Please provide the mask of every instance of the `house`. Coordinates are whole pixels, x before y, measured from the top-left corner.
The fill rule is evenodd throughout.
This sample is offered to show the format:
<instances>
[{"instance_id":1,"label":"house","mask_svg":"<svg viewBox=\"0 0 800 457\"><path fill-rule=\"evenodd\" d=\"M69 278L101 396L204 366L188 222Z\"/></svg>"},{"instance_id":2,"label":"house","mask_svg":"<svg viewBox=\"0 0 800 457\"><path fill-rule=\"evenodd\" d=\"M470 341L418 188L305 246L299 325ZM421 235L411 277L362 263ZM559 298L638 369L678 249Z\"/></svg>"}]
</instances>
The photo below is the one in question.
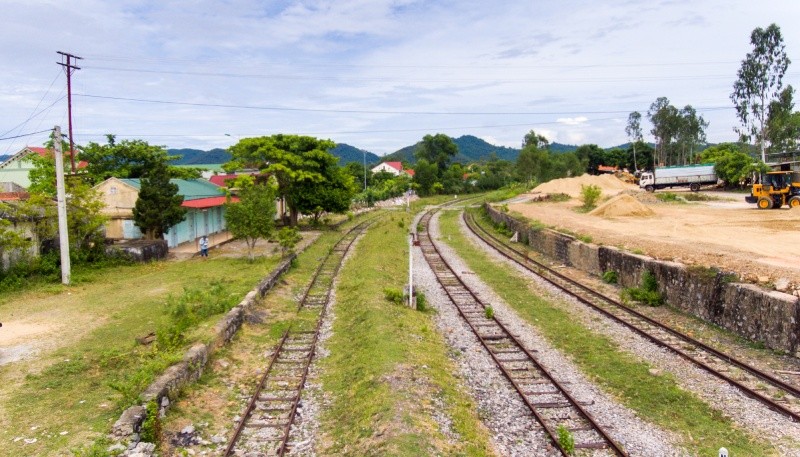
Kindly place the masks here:
<instances>
[{"instance_id":1,"label":"house","mask_svg":"<svg viewBox=\"0 0 800 457\"><path fill-rule=\"evenodd\" d=\"M12 156L4 162L0 164L0 182L9 182L26 189L30 186L29 173L34 167L33 154L37 155L41 157L46 157L53 154L52 150L42 147L37 147L27 146L20 151ZM76 168L79 169L85 168L88 164L84 161L76 162ZM68 169L70 165L68 154L65 151L65 169Z\"/></svg>"},{"instance_id":2,"label":"house","mask_svg":"<svg viewBox=\"0 0 800 457\"><path fill-rule=\"evenodd\" d=\"M5 230L15 231L23 239L28 241L29 245L24 248L6 249L0 248L0 271L5 270L20 260L29 257L35 257L39 255L42 242L42 228L48 224L57 224L55 217L43 209L33 213L26 211L22 215L17 209L30 195L26 192L1 192L0 197L0 222L0 231Z\"/></svg>"},{"instance_id":3,"label":"house","mask_svg":"<svg viewBox=\"0 0 800 457\"><path fill-rule=\"evenodd\" d=\"M376 166L371 169L372 173L376 173L384 171L393 174L394 176L398 176L404 173L410 177L414 177L414 170L410 169L403 169L402 163L398 161L394 162L383 162Z\"/></svg>"},{"instance_id":4,"label":"house","mask_svg":"<svg viewBox=\"0 0 800 457\"><path fill-rule=\"evenodd\" d=\"M202 179L187 180L183 179L171 179L170 182L179 186L178 194L184 197L183 207L189 209L183 221L170 228L165 236L170 249L186 242L194 242L198 237L226 231L224 203L227 199L224 191L219 186ZM100 192L105 207L104 214L111 218L106 228L106 237L112 239L137 239L142 237L142 233L134 223L132 210L136 203L141 185L141 179L124 179L112 177L94 187Z\"/></svg>"},{"instance_id":5,"label":"house","mask_svg":"<svg viewBox=\"0 0 800 457\"><path fill-rule=\"evenodd\" d=\"M257 183L259 179L268 179L269 175L261 174L258 172L245 172L247 173L233 174L220 174L214 175L209 178L210 182L223 188L230 188L236 178L242 174L247 174L255 178ZM288 210L285 199L279 196L276 200L276 207L275 220L280 220L282 215L286 213ZM230 189L233 194L236 195L236 189Z\"/></svg>"}]
</instances>

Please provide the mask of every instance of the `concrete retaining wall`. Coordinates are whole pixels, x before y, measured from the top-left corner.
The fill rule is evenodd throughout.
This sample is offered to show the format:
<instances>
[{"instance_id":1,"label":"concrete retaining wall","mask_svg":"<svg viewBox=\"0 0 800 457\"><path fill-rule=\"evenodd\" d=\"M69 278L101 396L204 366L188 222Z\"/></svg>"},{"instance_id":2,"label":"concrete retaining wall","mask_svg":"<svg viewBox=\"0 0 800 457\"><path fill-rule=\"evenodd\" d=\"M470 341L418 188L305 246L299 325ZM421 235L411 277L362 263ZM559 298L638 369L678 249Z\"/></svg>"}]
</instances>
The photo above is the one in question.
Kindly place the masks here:
<instances>
[{"instance_id":1,"label":"concrete retaining wall","mask_svg":"<svg viewBox=\"0 0 800 457\"><path fill-rule=\"evenodd\" d=\"M649 270L655 277L661 292L669 304L704 320L724 328L752 341L762 343L769 348L795 354L798 350L798 336L800 332L800 305L798 297L781 292L765 290L751 284L731 282L734 276L712 267L696 267L674 262L657 260L647 256L634 254L612 247L585 243L572 236L544 228L531 228L529 224L487 205L485 209L493 221L519 233L521 242L529 244L535 250L556 261L598 276L607 271L617 272L618 282L622 287L635 287L641 284L642 275Z\"/></svg>"}]
</instances>

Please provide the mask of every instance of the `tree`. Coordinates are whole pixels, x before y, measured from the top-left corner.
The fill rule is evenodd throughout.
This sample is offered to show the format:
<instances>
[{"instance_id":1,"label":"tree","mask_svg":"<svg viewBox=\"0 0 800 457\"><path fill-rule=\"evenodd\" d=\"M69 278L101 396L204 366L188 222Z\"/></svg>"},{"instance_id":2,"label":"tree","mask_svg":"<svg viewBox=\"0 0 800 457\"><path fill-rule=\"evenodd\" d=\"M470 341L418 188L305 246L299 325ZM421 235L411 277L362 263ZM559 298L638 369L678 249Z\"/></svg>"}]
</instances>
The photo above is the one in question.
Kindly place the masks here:
<instances>
[{"instance_id":1,"label":"tree","mask_svg":"<svg viewBox=\"0 0 800 457\"><path fill-rule=\"evenodd\" d=\"M672 141L676 136L679 129L680 121L680 115L678 109L671 105L669 101L666 97L659 97L651 105L648 111L648 116L653 126L651 133L654 137L656 142L655 159L657 165L668 165L673 161L672 153Z\"/></svg>"},{"instance_id":2,"label":"tree","mask_svg":"<svg viewBox=\"0 0 800 457\"><path fill-rule=\"evenodd\" d=\"M413 178L413 181L417 186L420 196L427 196L433 193L434 184L437 182L437 165L431 163L426 159L421 159L416 163L415 170L415 174Z\"/></svg>"},{"instance_id":3,"label":"tree","mask_svg":"<svg viewBox=\"0 0 800 457\"><path fill-rule=\"evenodd\" d=\"M592 174L598 174L598 169L599 165L604 165L605 159L605 150L594 144L588 144L579 146L574 153L581 161L584 165L587 173Z\"/></svg>"},{"instance_id":4,"label":"tree","mask_svg":"<svg viewBox=\"0 0 800 457\"><path fill-rule=\"evenodd\" d=\"M522 143L522 148L525 148L529 146L534 146L539 149L544 150L549 149L549 142L543 135L537 134L534 130L530 130L525 136Z\"/></svg>"},{"instance_id":5,"label":"tree","mask_svg":"<svg viewBox=\"0 0 800 457\"><path fill-rule=\"evenodd\" d=\"M138 198L133 209L134 224L144 233L146 239L160 239L168 232L169 228L183 220L188 210L182 206L183 196L178 195L178 186L170 181L170 176L167 166L163 163L156 163L153 168L149 170L142 180Z\"/></svg>"},{"instance_id":6,"label":"tree","mask_svg":"<svg viewBox=\"0 0 800 457\"><path fill-rule=\"evenodd\" d=\"M295 201L298 211L302 214L312 215L315 224L323 213L343 213L349 209L356 191L356 187L351 176L336 165L325 167L322 173L324 180L315 181L309 180L299 183L296 190L297 196Z\"/></svg>"},{"instance_id":7,"label":"tree","mask_svg":"<svg viewBox=\"0 0 800 457\"><path fill-rule=\"evenodd\" d=\"M521 150L516 163L516 169L518 178L529 186L536 182L542 182L545 178L544 174L548 168L548 161L549 155L547 150L538 147L536 142L530 143Z\"/></svg>"},{"instance_id":8,"label":"tree","mask_svg":"<svg viewBox=\"0 0 800 457\"><path fill-rule=\"evenodd\" d=\"M743 127L735 129L743 141L748 141L754 137L761 153L761 161L766 163L766 140L767 112L770 101L777 98L783 86L782 80L787 70L790 61L785 51L785 47L780 29L777 25L773 23L765 29L757 28L752 31L750 41L754 48L742 62L730 97L735 106L737 114Z\"/></svg>"},{"instance_id":9,"label":"tree","mask_svg":"<svg viewBox=\"0 0 800 457\"><path fill-rule=\"evenodd\" d=\"M94 142L89 143L79 152L79 158L87 162L85 171L90 180L91 184L96 184L111 177L124 178L143 178L148 171L160 164L167 166L171 178L191 179L200 177L199 171L195 169L169 166L169 162L178 156L169 156L164 146L151 145L143 140L123 140L117 144L115 135L106 134L107 142L104 146Z\"/></svg>"},{"instance_id":10,"label":"tree","mask_svg":"<svg viewBox=\"0 0 800 457\"><path fill-rule=\"evenodd\" d=\"M237 187L239 187L239 202L228 201L225 205L227 226L234 237L245 240L248 247L248 257L250 261L254 261L254 248L258 239L266 239L270 237L274 230L276 211L277 182L273 180L265 184L258 184L237 180Z\"/></svg>"},{"instance_id":11,"label":"tree","mask_svg":"<svg viewBox=\"0 0 800 457\"><path fill-rule=\"evenodd\" d=\"M638 171L638 166L636 158L636 145L644 140L643 139L641 124L641 114L637 111L629 113L628 122L625 131L633 147L633 154L634 170Z\"/></svg>"},{"instance_id":12,"label":"tree","mask_svg":"<svg viewBox=\"0 0 800 457\"><path fill-rule=\"evenodd\" d=\"M302 240L302 238L297 227L284 227L278 232L277 236L278 242L281 247L282 257L293 251L294 247Z\"/></svg>"},{"instance_id":13,"label":"tree","mask_svg":"<svg viewBox=\"0 0 800 457\"><path fill-rule=\"evenodd\" d=\"M744 184L746 180L752 173L762 171L766 168L762 162L755 163L752 157L741 150L741 146L733 143L722 143L706 149L700 154L701 161L705 163L714 163L717 176L725 182L727 186L736 186Z\"/></svg>"},{"instance_id":14,"label":"tree","mask_svg":"<svg viewBox=\"0 0 800 457\"><path fill-rule=\"evenodd\" d=\"M677 141L680 152L680 158L678 163L683 164L694 162L694 148L699 144L706 142L706 137L705 130L709 124L702 116L698 116L695 109L691 105L687 105L680 111L678 121Z\"/></svg>"},{"instance_id":15,"label":"tree","mask_svg":"<svg viewBox=\"0 0 800 457\"><path fill-rule=\"evenodd\" d=\"M104 250L104 234L103 229L109 218L101 214L105 206L100 194L88 184L78 177L73 177L66 180L67 206L67 217L70 245L74 247L78 252L82 251L87 252L97 249Z\"/></svg>"},{"instance_id":16,"label":"tree","mask_svg":"<svg viewBox=\"0 0 800 457\"><path fill-rule=\"evenodd\" d=\"M800 141L800 112L795 112L793 99L794 91L792 86L788 85L780 94L777 100L773 100L770 104L768 112L768 117L765 137L769 145L767 150L770 155L785 154L789 151L796 150Z\"/></svg>"},{"instance_id":17,"label":"tree","mask_svg":"<svg viewBox=\"0 0 800 457\"><path fill-rule=\"evenodd\" d=\"M332 140L322 140L307 136L277 134L277 135L254 138L244 138L229 149L233 160L226 165L226 169L257 168L277 179L279 196L285 199L290 213L284 222L296 226L300 210L299 203L309 183L326 183L332 169L338 166L338 158L327 152L336 145Z\"/></svg>"},{"instance_id":18,"label":"tree","mask_svg":"<svg viewBox=\"0 0 800 457\"><path fill-rule=\"evenodd\" d=\"M458 148L454 141L449 136L440 133L435 135L425 135L416 150L415 155L419 161L423 159L431 163L437 165L438 171L438 175L441 176L447 166L449 160L458 153Z\"/></svg>"}]
</instances>

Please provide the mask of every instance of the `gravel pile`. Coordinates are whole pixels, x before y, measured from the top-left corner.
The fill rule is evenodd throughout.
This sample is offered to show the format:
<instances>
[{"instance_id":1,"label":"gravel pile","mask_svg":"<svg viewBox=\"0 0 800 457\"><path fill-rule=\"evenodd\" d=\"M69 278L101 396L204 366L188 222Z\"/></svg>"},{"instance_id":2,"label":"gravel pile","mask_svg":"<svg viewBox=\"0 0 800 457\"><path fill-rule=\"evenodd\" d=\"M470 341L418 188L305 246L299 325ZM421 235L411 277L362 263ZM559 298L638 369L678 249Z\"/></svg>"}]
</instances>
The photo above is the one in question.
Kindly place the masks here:
<instances>
[{"instance_id":1,"label":"gravel pile","mask_svg":"<svg viewBox=\"0 0 800 457\"><path fill-rule=\"evenodd\" d=\"M514 267L528 278L533 286L545 296L551 298L551 303L568 311L584 326L611 339L618 344L620 349L626 351L647 362L654 367L650 372L657 376L664 372L672 373L680 387L693 393L734 421L743 429L753 431L775 445L782 456L800 456L800 424L796 424L783 416L768 409L760 403L745 396L739 390L698 368L683 359L637 335L621 325L590 309L573 298L515 263L508 260L471 233L463 221L459 218L461 231L477 246L481 247L491 256Z\"/></svg>"},{"instance_id":2,"label":"gravel pile","mask_svg":"<svg viewBox=\"0 0 800 457\"><path fill-rule=\"evenodd\" d=\"M420 249L415 249L416 283L437 310L437 326L455 350L455 357L462 377L478 404L481 417L494 435L494 444L500 454L512 456L549 455L556 453L549 447L540 426L536 423L511 385L503 376L481 344L461 318L439 285L423 257ZM576 400L592 403L584 408L602 425L608 427L610 435L632 455L678 456L686 454L670 444L676 440L671 435L640 420L630 411L614 402L582 376L575 366L553 348L530 326L521 319L469 270L467 266L439 239L438 218L433 217L430 232L442 253L457 273L467 272L469 286L494 308L495 314L520 340L529 349L536 350L540 363L548 369L558 381L564 383Z\"/></svg>"}]
</instances>

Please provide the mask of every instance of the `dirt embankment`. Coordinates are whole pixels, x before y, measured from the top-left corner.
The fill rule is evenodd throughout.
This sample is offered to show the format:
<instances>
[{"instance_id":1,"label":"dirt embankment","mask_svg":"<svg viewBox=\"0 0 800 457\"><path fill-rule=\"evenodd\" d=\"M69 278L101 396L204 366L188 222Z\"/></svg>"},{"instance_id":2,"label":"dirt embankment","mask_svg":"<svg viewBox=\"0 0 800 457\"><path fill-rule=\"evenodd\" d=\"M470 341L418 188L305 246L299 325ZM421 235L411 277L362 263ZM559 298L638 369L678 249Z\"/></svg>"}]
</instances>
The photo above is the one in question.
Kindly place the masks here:
<instances>
[{"instance_id":1,"label":"dirt embankment","mask_svg":"<svg viewBox=\"0 0 800 457\"><path fill-rule=\"evenodd\" d=\"M566 193L574 197L570 201L560 202L510 203L509 209L553 227L590 236L595 243L620 247L632 251L641 252L656 258L672 260L688 264L715 266L726 271L733 271L746 280L774 286L780 290L792 292L799 296L800 276L800 210L794 209L759 210L753 205L743 204L744 195L736 193L714 193L716 200L701 202L665 203L610 175L589 178L585 176L551 181L536 188L532 192ZM606 201L590 213L578 212L580 185L599 183L604 196L621 195Z\"/></svg>"}]
</instances>

